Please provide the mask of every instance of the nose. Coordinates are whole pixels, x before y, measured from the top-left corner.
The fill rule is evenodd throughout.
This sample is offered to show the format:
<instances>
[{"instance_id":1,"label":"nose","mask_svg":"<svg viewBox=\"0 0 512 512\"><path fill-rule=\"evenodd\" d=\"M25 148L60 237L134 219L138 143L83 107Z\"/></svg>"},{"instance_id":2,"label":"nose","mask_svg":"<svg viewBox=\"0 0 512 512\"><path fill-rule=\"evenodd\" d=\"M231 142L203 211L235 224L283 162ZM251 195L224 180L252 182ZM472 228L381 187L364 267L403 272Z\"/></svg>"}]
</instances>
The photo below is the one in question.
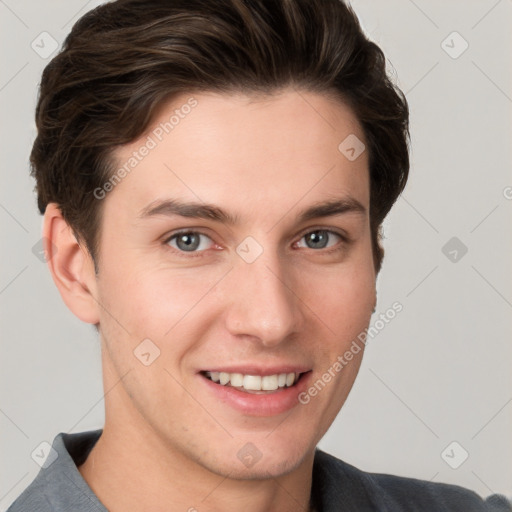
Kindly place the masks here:
<instances>
[{"instance_id":1,"label":"nose","mask_svg":"<svg viewBox=\"0 0 512 512\"><path fill-rule=\"evenodd\" d=\"M230 274L229 287L230 306L226 318L226 326L229 332L236 336L246 336L256 339L263 345L267 347L274 347L289 338L292 333L301 331L304 321L303 312L301 308L302 303L294 287L293 278L290 271L285 270L285 262L280 261L276 256L269 256L265 253L253 262L237 261L233 270Z\"/></svg>"}]
</instances>

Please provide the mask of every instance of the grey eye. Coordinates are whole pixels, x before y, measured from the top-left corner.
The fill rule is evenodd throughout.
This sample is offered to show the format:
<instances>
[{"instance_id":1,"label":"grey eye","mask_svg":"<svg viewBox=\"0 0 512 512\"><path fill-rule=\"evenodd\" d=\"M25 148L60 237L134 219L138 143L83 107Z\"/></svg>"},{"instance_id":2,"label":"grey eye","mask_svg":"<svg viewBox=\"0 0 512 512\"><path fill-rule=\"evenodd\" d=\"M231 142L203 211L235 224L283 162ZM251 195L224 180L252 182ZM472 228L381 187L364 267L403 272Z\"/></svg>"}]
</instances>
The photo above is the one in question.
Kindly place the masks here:
<instances>
[{"instance_id":1,"label":"grey eye","mask_svg":"<svg viewBox=\"0 0 512 512\"><path fill-rule=\"evenodd\" d=\"M306 247L313 249L322 249L334 245L331 241L333 237L333 235L339 239L342 237L334 232L327 230L316 230L308 233L302 237L306 242ZM338 240L334 239L334 243Z\"/></svg>"},{"instance_id":2,"label":"grey eye","mask_svg":"<svg viewBox=\"0 0 512 512\"><path fill-rule=\"evenodd\" d=\"M203 250L208 248L208 243L203 242L202 239L210 240L206 235L196 232L191 231L189 232L184 232L178 233L174 235L169 239L167 243L172 247L184 252L194 252L198 250Z\"/></svg>"}]
</instances>

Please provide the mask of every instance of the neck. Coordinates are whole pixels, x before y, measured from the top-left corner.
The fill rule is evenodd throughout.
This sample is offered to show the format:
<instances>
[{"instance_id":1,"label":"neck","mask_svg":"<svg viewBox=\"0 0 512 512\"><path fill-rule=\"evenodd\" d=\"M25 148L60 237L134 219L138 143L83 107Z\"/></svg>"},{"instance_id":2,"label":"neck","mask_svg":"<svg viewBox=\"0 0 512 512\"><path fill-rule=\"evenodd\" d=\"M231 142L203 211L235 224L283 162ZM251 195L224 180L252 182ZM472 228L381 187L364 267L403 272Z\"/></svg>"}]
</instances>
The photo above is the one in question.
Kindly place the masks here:
<instances>
[{"instance_id":1,"label":"neck","mask_svg":"<svg viewBox=\"0 0 512 512\"><path fill-rule=\"evenodd\" d=\"M155 511L182 510L190 512L199 512L203 510L221 510L225 512L260 512L309 511L314 453L308 455L296 469L285 475L265 480L235 480L226 475L215 474L195 461L187 460L184 455L163 445L155 434L151 435L148 429L115 428L106 422L103 432L84 463L78 469L82 476L105 507L111 512L135 512L143 509Z\"/></svg>"}]
</instances>

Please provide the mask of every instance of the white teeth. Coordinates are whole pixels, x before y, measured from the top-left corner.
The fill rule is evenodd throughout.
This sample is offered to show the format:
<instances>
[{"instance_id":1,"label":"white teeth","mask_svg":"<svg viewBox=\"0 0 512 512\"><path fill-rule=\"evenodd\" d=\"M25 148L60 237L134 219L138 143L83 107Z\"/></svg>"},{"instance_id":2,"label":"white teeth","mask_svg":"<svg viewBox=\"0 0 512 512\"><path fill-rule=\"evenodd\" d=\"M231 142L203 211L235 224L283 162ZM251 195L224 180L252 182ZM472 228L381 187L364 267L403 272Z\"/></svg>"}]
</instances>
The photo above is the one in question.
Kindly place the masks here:
<instances>
[{"instance_id":1,"label":"white teeth","mask_svg":"<svg viewBox=\"0 0 512 512\"><path fill-rule=\"evenodd\" d=\"M261 381L261 389L264 390L274 390L278 389L278 376L276 375L272 375L270 376L264 376Z\"/></svg>"},{"instance_id":2,"label":"white teeth","mask_svg":"<svg viewBox=\"0 0 512 512\"><path fill-rule=\"evenodd\" d=\"M214 372L205 372L206 376L213 381L223 385L228 385L239 388L243 388L249 391L274 391L280 388L289 387L293 385L299 377L300 373L283 373L266 376L248 375L244 375L240 373Z\"/></svg>"},{"instance_id":3,"label":"white teeth","mask_svg":"<svg viewBox=\"0 0 512 512\"><path fill-rule=\"evenodd\" d=\"M262 380L260 376L246 375L245 375L243 379L243 387L248 390L254 390L256 391L261 390L261 380Z\"/></svg>"},{"instance_id":4,"label":"white teeth","mask_svg":"<svg viewBox=\"0 0 512 512\"><path fill-rule=\"evenodd\" d=\"M236 387L242 387L244 378L243 374L237 373L233 373L232 375L231 373L231 378L230 380L231 386Z\"/></svg>"}]
</instances>

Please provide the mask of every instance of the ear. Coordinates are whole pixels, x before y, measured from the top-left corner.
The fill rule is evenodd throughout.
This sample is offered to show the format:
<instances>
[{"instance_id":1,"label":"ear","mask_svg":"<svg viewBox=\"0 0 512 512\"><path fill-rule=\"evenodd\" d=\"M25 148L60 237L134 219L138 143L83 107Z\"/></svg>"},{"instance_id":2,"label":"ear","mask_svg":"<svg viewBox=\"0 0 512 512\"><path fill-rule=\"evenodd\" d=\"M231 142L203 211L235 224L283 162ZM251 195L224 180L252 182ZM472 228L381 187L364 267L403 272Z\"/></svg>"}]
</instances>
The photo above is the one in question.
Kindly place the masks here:
<instances>
[{"instance_id":1,"label":"ear","mask_svg":"<svg viewBox=\"0 0 512 512\"><path fill-rule=\"evenodd\" d=\"M43 237L45 257L53 279L65 304L82 321L93 324L99 324L99 306L95 298L97 296L96 277L93 260L88 250L79 244L71 228L64 219L57 203L49 203L46 208L43 223Z\"/></svg>"}]
</instances>

